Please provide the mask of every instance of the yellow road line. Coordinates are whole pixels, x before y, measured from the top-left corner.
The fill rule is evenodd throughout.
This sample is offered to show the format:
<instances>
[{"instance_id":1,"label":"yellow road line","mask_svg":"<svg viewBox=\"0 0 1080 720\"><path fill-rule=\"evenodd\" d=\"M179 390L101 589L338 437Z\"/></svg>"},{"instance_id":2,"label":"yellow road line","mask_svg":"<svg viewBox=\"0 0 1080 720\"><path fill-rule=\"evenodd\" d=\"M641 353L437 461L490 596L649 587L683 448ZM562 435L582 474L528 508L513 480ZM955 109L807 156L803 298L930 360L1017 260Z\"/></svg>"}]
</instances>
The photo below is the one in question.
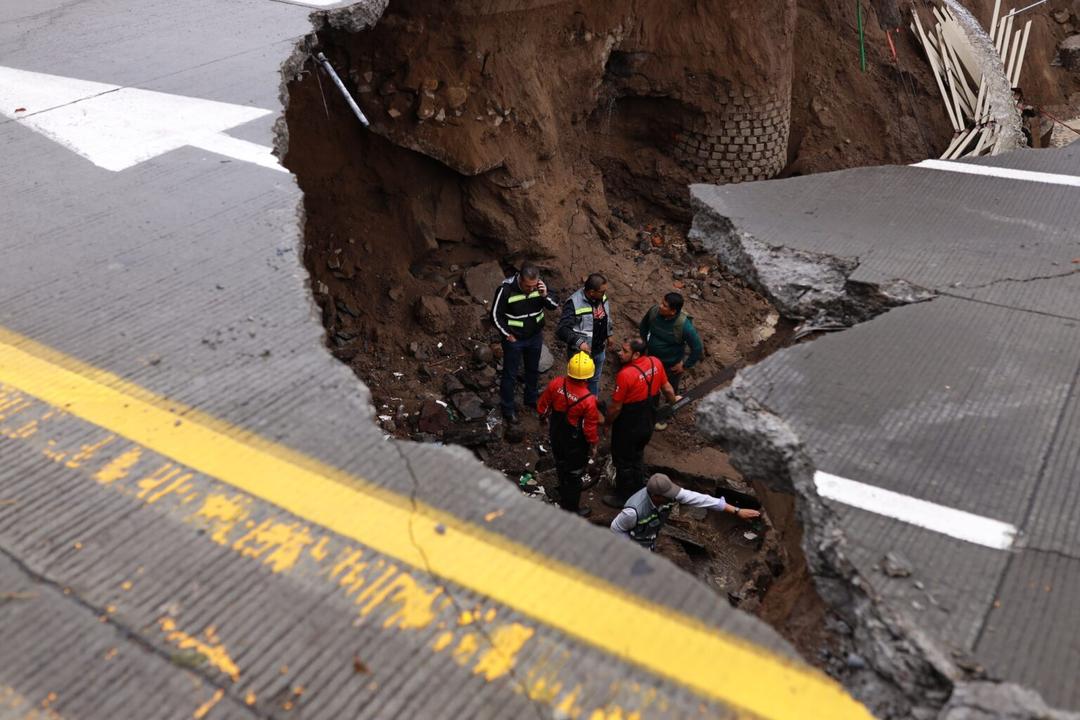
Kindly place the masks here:
<instances>
[{"instance_id":1,"label":"yellow road line","mask_svg":"<svg viewBox=\"0 0 1080 720\"><path fill-rule=\"evenodd\" d=\"M750 642L714 629L693 618L634 596L622 589L445 512L404 497L212 417L157 396L106 371L96 368L0 327L0 382L8 385L318 525L417 568L423 569L499 602L557 630L655 674L681 684L703 696L760 717L779 720L805 717L808 713L833 719L871 717L868 712L823 674L754 646Z\"/></svg>"}]
</instances>

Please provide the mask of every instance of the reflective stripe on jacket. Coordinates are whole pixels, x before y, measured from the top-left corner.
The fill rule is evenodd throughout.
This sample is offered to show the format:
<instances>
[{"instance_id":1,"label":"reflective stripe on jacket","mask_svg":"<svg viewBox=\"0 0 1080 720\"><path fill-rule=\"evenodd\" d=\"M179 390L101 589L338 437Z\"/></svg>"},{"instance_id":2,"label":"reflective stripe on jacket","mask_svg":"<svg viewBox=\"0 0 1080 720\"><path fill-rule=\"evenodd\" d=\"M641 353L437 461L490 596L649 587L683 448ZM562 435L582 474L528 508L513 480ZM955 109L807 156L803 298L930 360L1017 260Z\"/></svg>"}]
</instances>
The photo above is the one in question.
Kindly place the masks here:
<instances>
[{"instance_id":1,"label":"reflective stripe on jacket","mask_svg":"<svg viewBox=\"0 0 1080 720\"><path fill-rule=\"evenodd\" d=\"M518 340L529 338L538 333L543 327L545 309L557 308L558 304L550 294L544 296L537 290L526 294L521 291L517 275L505 280L496 291L492 307L492 319L496 327L504 337L513 334Z\"/></svg>"},{"instance_id":2,"label":"reflective stripe on jacket","mask_svg":"<svg viewBox=\"0 0 1080 720\"><path fill-rule=\"evenodd\" d=\"M661 528L666 521L675 503L668 503L658 508L653 503L646 488L642 488L631 496L623 506L633 509L636 514L636 525L628 532L632 539L650 550L654 549L655 544Z\"/></svg>"}]
</instances>

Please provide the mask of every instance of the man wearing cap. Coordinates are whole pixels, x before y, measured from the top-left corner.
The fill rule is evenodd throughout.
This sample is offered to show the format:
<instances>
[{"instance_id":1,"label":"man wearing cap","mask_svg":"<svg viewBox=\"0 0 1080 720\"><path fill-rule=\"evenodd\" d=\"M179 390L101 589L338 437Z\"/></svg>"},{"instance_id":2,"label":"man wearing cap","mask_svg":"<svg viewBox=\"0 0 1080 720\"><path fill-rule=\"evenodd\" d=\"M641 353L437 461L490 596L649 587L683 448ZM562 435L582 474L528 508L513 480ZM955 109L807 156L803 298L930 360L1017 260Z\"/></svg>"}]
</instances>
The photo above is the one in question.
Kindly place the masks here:
<instances>
[{"instance_id":1,"label":"man wearing cap","mask_svg":"<svg viewBox=\"0 0 1080 720\"><path fill-rule=\"evenodd\" d=\"M579 352L569 360L566 377L558 377L551 381L538 400L537 409L541 417L550 412L549 431L558 480L557 499L560 507L585 517L591 512L589 508L580 506L582 479L590 454L595 454L599 438L598 425L604 421L597 408L596 396L588 390L587 383L595 374L595 364L588 354Z\"/></svg>"},{"instance_id":2,"label":"man wearing cap","mask_svg":"<svg viewBox=\"0 0 1080 720\"><path fill-rule=\"evenodd\" d=\"M661 528L666 521L676 503L693 507L702 507L712 510L734 514L741 519L748 520L759 517L761 511L745 508L741 508L728 504L723 497L719 498L681 488L672 482L666 474L658 473L652 475L642 489L630 497L623 508L610 525L611 530L617 534L626 535L648 549L653 550Z\"/></svg>"}]
</instances>

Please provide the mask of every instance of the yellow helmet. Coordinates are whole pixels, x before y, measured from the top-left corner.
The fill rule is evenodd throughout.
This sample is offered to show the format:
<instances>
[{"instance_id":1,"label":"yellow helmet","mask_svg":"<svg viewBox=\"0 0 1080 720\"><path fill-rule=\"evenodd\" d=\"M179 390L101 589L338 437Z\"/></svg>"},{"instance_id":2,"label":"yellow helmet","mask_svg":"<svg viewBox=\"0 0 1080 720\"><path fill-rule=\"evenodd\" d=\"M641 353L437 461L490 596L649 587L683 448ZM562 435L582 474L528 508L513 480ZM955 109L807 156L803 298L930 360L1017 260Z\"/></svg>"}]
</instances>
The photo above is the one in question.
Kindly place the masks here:
<instances>
[{"instance_id":1,"label":"yellow helmet","mask_svg":"<svg viewBox=\"0 0 1080 720\"><path fill-rule=\"evenodd\" d=\"M595 366L594 362L590 356L584 352L579 352L570 359L567 368L567 373L570 378L581 380L591 380L595 372Z\"/></svg>"}]
</instances>

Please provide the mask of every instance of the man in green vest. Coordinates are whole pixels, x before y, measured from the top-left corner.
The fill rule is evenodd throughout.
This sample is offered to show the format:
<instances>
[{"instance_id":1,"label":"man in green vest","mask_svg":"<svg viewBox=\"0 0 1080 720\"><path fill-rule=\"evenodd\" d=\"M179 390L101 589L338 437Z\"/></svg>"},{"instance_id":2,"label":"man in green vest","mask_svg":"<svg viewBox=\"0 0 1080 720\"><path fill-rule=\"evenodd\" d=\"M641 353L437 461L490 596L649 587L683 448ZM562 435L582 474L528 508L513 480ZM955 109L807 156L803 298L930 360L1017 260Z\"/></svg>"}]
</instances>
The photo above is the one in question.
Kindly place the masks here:
<instances>
[{"instance_id":1,"label":"man in green vest","mask_svg":"<svg viewBox=\"0 0 1080 720\"><path fill-rule=\"evenodd\" d=\"M679 385L683 374L699 362L703 355L703 344L693 324L691 317L684 312L684 297L676 292L669 292L664 296L659 305L654 305L644 316L639 327L641 337L647 342L649 354L657 358L663 365L673 389L678 393ZM658 424L657 429L662 430L666 428L666 424ZM686 346L690 349L689 357L686 357Z\"/></svg>"}]
</instances>

